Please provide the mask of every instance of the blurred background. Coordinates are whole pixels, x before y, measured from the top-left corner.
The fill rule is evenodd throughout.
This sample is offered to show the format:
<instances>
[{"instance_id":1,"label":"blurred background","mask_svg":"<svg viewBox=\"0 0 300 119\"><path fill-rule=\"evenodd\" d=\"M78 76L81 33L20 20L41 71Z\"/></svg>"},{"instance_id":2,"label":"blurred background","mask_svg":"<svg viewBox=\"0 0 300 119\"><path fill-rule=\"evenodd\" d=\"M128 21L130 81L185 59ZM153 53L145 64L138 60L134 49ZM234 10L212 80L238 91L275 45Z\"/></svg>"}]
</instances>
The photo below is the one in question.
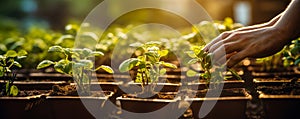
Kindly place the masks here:
<instances>
[{"instance_id":1,"label":"blurred background","mask_svg":"<svg viewBox=\"0 0 300 119\"><path fill-rule=\"evenodd\" d=\"M81 23L89 12L103 0L33 0L1 0L0 5L0 25L14 25L18 27L26 28L32 25L36 25L47 28L56 29L63 29L66 24L71 23ZM239 22L245 25L249 25L254 24L261 23L269 20L284 10L288 4L289 4L290 0L195 0L205 8L213 20L222 20L227 17L233 18L235 22ZM122 24L126 24L130 21L137 22L143 22L151 20L158 21L162 23L173 24L181 27L186 25L182 19L173 14L162 12L164 11L154 10L142 10L127 14L123 16L122 20L120 20L116 23ZM170 7L176 7L183 10L188 11L189 9L189 4L186 4L186 0L183 0L179 2L174 2L174 4L161 4ZM112 0L110 0L110 4L109 9L107 15L114 15L114 11L121 9L126 6L117 3ZM169 19L173 17L182 21L182 24L178 24L178 20L171 20L177 23L171 23ZM191 11L189 14L194 15ZM155 17L160 14L159 18Z\"/></svg>"}]
</instances>

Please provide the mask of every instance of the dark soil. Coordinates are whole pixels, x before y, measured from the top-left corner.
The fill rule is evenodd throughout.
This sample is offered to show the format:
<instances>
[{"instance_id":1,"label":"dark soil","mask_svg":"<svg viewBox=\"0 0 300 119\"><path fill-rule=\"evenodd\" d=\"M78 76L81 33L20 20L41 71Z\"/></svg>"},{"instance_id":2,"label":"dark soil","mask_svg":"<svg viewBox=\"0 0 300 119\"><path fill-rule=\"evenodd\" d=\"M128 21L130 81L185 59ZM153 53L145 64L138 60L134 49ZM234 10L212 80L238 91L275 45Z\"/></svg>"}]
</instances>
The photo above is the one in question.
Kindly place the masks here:
<instances>
[{"instance_id":1,"label":"dark soil","mask_svg":"<svg viewBox=\"0 0 300 119\"><path fill-rule=\"evenodd\" d=\"M261 81L279 81L288 80L292 80L289 78L285 78L275 77L273 78L256 78L256 80Z\"/></svg>"},{"instance_id":2,"label":"dark soil","mask_svg":"<svg viewBox=\"0 0 300 119\"><path fill-rule=\"evenodd\" d=\"M299 77L300 75L300 74L297 74L293 71L289 71L273 72L269 71L267 72L252 72L252 74L254 77L261 78L290 78Z\"/></svg>"},{"instance_id":3,"label":"dark soil","mask_svg":"<svg viewBox=\"0 0 300 119\"><path fill-rule=\"evenodd\" d=\"M176 95L176 94L167 93L159 92L160 93L152 94L154 95L146 99L175 99ZM123 97L126 98L139 98L144 99L140 97L144 97L139 95L144 95L142 94L123 94Z\"/></svg>"},{"instance_id":4,"label":"dark soil","mask_svg":"<svg viewBox=\"0 0 300 119\"><path fill-rule=\"evenodd\" d=\"M242 89L223 89L221 93L221 95L218 95L216 94L218 90L210 90L211 92L207 95L208 90L199 90L195 92L191 92L193 93L196 93L196 96L195 94L193 95L195 99L196 98L212 97L244 97L245 95Z\"/></svg>"},{"instance_id":5,"label":"dark soil","mask_svg":"<svg viewBox=\"0 0 300 119\"><path fill-rule=\"evenodd\" d=\"M19 96L22 96L20 97L25 96L23 97L28 96L41 95L42 94L49 93L49 91L43 91L37 90L33 90L31 91L21 91L19 92Z\"/></svg>"},{"instance_id":6,"label":"dark soil","mask_svg":"<svg viewBox=\"0 0 300 119\"><path fill-rule=\"evenodd\" d=\"M275 68L265 69L267 68L257 67L248 67L248 70L256 72L265 72L274 73L289 72L293 72L293 69L291 68L286 68L278 67L274 69Z\"/></svg>"},{"instance_id":7,"label":"dark soil","mask_svg":"<svg viewBox=\"0 0 300 119\"><path fill-rule=\"evenodd\" d=\"M50 94L52 96L78 96L78 94L75 86L73 85L60 86L58 85L53 85L52 90Z\"/></svg>"},{"instance_id":8,"label":"dark soil","mask_svg":"<svg viewBox=\"0 0 300 119\"><path fill-rule=\"evenodd\" d=\"M260 91L261 91L265 94L276 95L300 95L300 83L299 83L297 78L295 78L290 81L292 82L284 83L280 86L260 86L256 89Z\"/></svg>"},{"instance_id":9,"label":"dark soil","mask_svg":"<svg viewBox=\"0 0 300 119\"><path fill-rule=\"evenodd\" d=\"M15 97L23 97L32 96L44 94L49 93L49 91L43 90L26 90L22 91L19 91L19 94ZM0 92L0 97L6 97L6 95L4 95L1 93Z\"/></svg>"},{"instance_id":10,"label":"dark soil","mask_svg":"<svg viewBox=\"0 0 300 119\"><path fill-rule=\"evenodd\" d=\"M76 86L74 85L58 86L60 85L53 85L52 90L50 93L50 96L79 96L76 89ZM81 94L80 96L86 96L101 97L105 96L110 94L110 92L105 92L101 91L101 92L92 91L91 94Z\"/></svg>"},{"instance_id":11,"label":"dark soil","mask_svg":"<svg viewBox=\"0 0 300 119\"><path fill-rule=\"evenodd\" d=\"M262 91L264 94L275 95L300 95L300 87L290 88L292 87L276 86L261 86L263 87L259 87L258 90Z\"/></svg>"}]
</instances>

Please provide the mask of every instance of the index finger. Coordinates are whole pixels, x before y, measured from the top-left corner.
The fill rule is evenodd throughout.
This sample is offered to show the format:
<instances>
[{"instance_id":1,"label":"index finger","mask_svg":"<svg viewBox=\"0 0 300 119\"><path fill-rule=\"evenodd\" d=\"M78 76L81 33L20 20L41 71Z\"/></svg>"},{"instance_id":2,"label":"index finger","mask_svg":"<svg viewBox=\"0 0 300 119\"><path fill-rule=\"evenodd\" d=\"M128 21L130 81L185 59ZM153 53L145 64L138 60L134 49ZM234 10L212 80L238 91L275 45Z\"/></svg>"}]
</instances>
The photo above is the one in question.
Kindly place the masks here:
<instances>
[{"instance_id":1,"label":"index finger","mask_svg":"<svg viewBox=\"0 0 300 119\"><path fill-rule=\"evenodd\" d=\"M224 32L218 36L209 43L202 49L207 52L208 52L211 47L211 46L220 41L226 38L230 35L231 35L232 32Z\"/></svg>"}]
</instances>

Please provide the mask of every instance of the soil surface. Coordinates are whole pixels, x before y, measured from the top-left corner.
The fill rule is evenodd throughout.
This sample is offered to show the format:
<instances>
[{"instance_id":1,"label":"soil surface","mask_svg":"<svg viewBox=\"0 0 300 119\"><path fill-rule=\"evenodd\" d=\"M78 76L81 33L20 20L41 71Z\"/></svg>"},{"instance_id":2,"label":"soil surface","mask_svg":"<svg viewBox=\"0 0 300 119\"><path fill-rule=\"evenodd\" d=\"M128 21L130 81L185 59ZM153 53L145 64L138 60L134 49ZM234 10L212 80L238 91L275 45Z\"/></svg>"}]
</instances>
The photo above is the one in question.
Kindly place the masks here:
<instances>
[{"instance_id":1,"label":"soil surface","mask_svg":"<svg viewBox=\"0 0 300 119\"><path fill-rule=\"evenodd\" d=\"M234 89L223 89L221 93L221 95L216 95L220 92L217 90L210 90L211 92L207 95L208 90L201 90L189 92L186 94L189 94L190 97L197 98L212 97L234 97L232 96L237 97L244 97L245 95L245 94L242 89L236 89L232 88Z\"/></svg>"},{"instance_id":2,"label":"soil surface","mask_svg":"<svg viewBox=\"0 0 300 119\"><path fill-rule=\"evenodd\" d=\"M276 95L300 95L300 83L299 83L297 78L295 78L290 81L292 82L284 83L280 86L260 86L256 89L260 91L261 91L265 94Z\"/></svg>"},{"instance_id":3,"label":"soil surface","mask_svg":"<svg viewBox=\"0 0 300 119\"><path fill-rule=\"evenodd\" d=\"M25 90L23 91L19 91L19 94L15 97L23 97L32 96L44 94L49 93L49 91L43 90ZM1 94L3 93L0 93L0 97L6 97L8 96Z\"/></svg>"},{"instance_id":4,"label":"soil surface","mask_svg":"<svg viewBox=\"0 0 300 119\"><path fill-rule=\"evenodd\" d=\"M146 99L175 99L176 95L177 94L173 94L160 92L159 93L153 94L154 95ZM123 94L123 97L126 98L137 98L144 97L143 94Z\"/></svg>"},{"instance_id":5,"label":"soil surface","mask_svg":"<svg viewBox=\"0 0 300 119\"><path fill-rule=\"evenodd\" d=\"M77 92L76 87L75 85L67 85L65 86L53 85L52 90L50 93L50 96L79 96ZM101 91L97 92L96 91L92 91L91 94L80 94L80 96L86 96L101 97L105 96L110 94L110 92L105 92Z\"/></svg>"},{"instance_id":6,"label":"soil surface","mask_svg":"<svg viewBox=\"0 0 300 119\"><path fill-rule=\"evenodd\" d=\"M61 86L57 85L53 85L52 90L50 94L52 96L78 96L78 94L75 86L73 85Z\"/></svg>"},{"instance_id":7,"label":"soil surface","mask_svg":"<svg viewBox=\"0 0 300 119\"><path fill-rule=\"evenodd\" d=\"M264 94L275 95L300 95L300 87L294 88L287 87L277 86L262 86L261 88L260 86L258 90L261 90Z\"/></svg>"},{"instance_id":8,"label":"soil surface","mask_svg":"<svg viewBox=\"0 0 300 119\"><path fill-rule=\"evenodd\" d=\"M292 68L288 68L278 67L274 69L275 68L268 68L260 66L249 66L248 69L249 71L260 72L266 72L273 73L288 72L293 72L293 69Z\"/></svg>"}]
</instances>

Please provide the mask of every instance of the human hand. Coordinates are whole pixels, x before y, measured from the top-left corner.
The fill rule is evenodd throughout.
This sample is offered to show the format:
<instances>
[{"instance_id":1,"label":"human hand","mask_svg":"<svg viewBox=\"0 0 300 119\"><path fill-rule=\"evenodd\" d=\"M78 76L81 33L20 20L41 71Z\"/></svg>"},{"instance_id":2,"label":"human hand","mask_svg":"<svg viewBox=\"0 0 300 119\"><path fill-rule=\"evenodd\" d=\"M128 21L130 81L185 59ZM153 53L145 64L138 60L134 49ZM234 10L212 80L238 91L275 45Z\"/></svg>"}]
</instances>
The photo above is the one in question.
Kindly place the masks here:
<instances>
[{"instance_id":1,"label":"human hand","mask_svg":"<svg viewBox=\"0 0 300 119\"><path fill-rule=\"evenodd\" d=\"M204 50L213 54L213 57L215 61L219 61L215 59L222 59L226 58L227 62L226 63L227 67L231 67L233 66L242 60L247 57L255 58L259 58L264 57L275 54L276 53L282 49L287 42L285 39L284 34L281 33L280 30L274 27L262 27L260 28L247 30L236 30L223 33L216 38L211 42L205 46L203 50Z\"/></svg>"}]
</instances>

